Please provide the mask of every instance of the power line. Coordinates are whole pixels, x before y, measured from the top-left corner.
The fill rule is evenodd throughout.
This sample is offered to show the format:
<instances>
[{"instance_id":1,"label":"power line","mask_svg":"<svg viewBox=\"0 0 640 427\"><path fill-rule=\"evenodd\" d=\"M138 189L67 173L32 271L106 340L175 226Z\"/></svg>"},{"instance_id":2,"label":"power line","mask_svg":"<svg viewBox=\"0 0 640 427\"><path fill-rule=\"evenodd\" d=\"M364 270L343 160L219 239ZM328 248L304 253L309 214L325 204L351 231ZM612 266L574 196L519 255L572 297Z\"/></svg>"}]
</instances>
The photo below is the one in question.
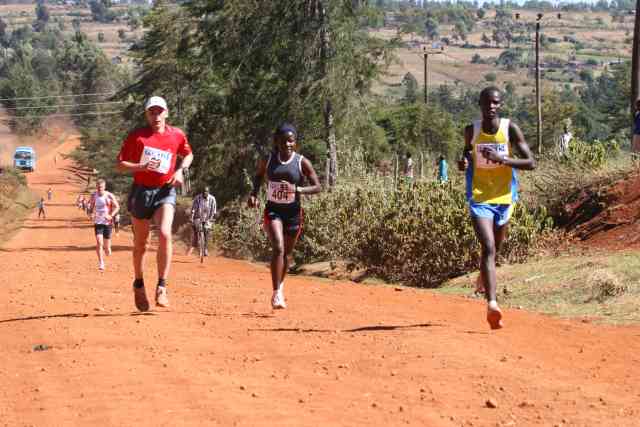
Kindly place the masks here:
<instances>
[{"instance_id":1,"label":"power line","mask_svg":"<svg viewBox=\"0 0 640 427\"><path fill-rule=\"evenodd\" d=\"M94 96L113 95L117 92L107 92L105 93L85 93L81 94L63 95L48 96L34 97L9 98L0 98L0 101L25 100L47 99L56 98L66 98L71 97L90 96Z\"/></svg>"},{"instance_id":2,"label":"power line","mask_svg":"<svg viewBox=\"0 0 640 427\"><path fill-rule=\"evenodd\" d=\"M5 107L4 110L15 110L36 109L41 109L52 108L50 109L66 107L89 106L99 105L116 104L122 104L122 101L111 101L109 102L83 103L81 104L66 104L47 106L34 106L12 107Z\"/></svg>"},{"instance_id":3,"label":"power line","mask_svg":"<svg viewBox=\"0 0 640 427\"><path fill-rule=\"evenodd\" d=\"M0 120L8 121L20 119L42 118L59 117L84 116L90 116L111 115L120 114L125 111L107 111L105 112L97 112L77 113L61 114L39 115L22 116L6 117L0 117Z\"/></svg>"}]
</instances>

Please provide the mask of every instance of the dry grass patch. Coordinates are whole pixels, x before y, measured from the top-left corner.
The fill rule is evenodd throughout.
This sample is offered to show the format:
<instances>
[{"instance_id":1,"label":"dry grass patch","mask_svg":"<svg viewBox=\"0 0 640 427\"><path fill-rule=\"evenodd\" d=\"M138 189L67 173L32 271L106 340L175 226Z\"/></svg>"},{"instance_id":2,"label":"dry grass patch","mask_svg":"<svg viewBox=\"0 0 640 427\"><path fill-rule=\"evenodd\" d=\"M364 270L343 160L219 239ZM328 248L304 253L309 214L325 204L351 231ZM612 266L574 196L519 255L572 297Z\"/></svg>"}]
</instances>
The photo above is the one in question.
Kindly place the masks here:
<instances>
[{"instance_id":1,"label":"dry grass patch","mask_svg":"<svg viewBox=\"0 0 640 427\"><path fill-rule=\"evenodd\" d=\"M591 289L591 300L595 300L601 303L610 298L620 296L627 292L629 288L627 284L623 283L621 279L615 274L605 269L599 269L592 272L588 279L587 284Z\"/></svg>"},{"instance_id":2,"label":"dry grass patch","mask_svg":"<svg viewBox=\"0 0 640 427\"><path fill-rule=\"evenodd\" d=\"M599 322L616 323L640 322L640 252L634 251L603 253L593 250L575 248L570 250L563 250L564 255L557 254L541 256L537 259L525 264L504 265L498 268L498 297L502 305L513 308L520 308L562 317L574 317L595 319ZM437 292L452 294L472 295L477 272L446 282Z\"/></svg>"}]
</instances>

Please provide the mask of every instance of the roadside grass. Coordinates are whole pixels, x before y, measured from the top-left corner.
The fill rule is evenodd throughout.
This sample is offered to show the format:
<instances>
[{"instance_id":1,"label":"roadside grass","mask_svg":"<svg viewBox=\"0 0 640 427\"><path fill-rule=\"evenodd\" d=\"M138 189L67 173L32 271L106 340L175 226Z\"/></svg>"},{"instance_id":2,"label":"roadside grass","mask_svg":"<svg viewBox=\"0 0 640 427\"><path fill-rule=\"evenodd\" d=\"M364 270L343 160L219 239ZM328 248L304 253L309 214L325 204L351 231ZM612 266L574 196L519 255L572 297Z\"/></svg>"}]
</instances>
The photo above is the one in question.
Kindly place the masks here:
<instances>
[{"instance_id":1,"label":"roadside grass","mask_svg":"<svg viewBox=\"0 0 640 427\"><path fill-rule=\"evenodd\" d=\"M26 185L24 177L21 173L13 169L7 168L0 176L0 244L4 243L20 228L22 221L35 206L37 200L36 196Z\"/></svg>"},{"instance_id":2,"label":"roadside grass","mask_svg":"<svg viewBox=\"0 0 640 427\"><path fill-rule=\"evenodd\" d=\"M640 322L640 252L631 250L616 252L597 251L593 249L574 249L565 254L554 254L539 257L525 264L503 265L498 268L498 298L503 306L544 313L565 318L587 318L595 322L620 324ZM444 294L472 295L478 271L448 281L440 288L433 291Z\"/></svg>"}]
</instances>

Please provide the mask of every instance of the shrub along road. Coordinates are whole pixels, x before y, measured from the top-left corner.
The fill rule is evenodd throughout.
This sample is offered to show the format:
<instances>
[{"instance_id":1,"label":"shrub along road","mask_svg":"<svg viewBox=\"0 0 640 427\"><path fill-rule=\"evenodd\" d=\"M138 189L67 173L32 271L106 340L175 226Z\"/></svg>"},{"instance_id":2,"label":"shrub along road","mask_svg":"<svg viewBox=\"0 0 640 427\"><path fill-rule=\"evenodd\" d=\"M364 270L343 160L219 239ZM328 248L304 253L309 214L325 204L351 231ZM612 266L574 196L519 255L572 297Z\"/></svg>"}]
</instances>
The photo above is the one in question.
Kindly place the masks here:
<instances>
[{"instance_id":1,"label":"shrub along road","mask_svg":"<svg viewBox=\"0 0 640 427\"><path fill-rule=\"evenodd\" d=\"M290 308L275 313L269 308L269 275L267 267L223 258L211 258L203 265L178 248L169 284L172 308L137 314L132 299L131 234L126 230L117 237L105 273L98 272L91 225L73 203L82 186L65 160L54 166L52 152L41 156L39 171L29 175L30 185L40 192L52 185L55 198L49 207L47 220L39 221L34 211L17 234L0 248L0 426L66 426L77 425L114 426L289 425L400 425L447 426L529 425L636 426L640 409L640 326L602 326L507 310L504 330L490 331L484 319L484 306L480 301L438 295L418 289L353 284L298 276L287 278L286 291ZM152 257L146 263L147 283L156 282ZM69 152L78 141L70 137L58 150Z\"/></svg>"}]
</instances>

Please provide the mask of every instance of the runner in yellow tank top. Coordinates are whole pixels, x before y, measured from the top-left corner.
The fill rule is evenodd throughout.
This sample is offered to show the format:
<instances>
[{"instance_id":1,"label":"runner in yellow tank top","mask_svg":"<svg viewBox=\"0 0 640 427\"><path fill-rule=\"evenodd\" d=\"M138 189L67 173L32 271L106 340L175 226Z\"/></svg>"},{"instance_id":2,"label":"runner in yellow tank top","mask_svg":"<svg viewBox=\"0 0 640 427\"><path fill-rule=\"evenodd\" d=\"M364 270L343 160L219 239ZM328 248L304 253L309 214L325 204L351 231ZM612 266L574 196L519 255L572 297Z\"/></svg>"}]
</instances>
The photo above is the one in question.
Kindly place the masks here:
<instances>
[{"instance_id":1,"label":"runner in yellow tank top","mask_svg":"<svg viewBox=\"0 0 640 427\"><path fill-rule=\"evenodd\" d=\"M467 194L473 226L481 246L480 276L478 282L485 294L488 304L487 319L492 329L502 328L502 314L497 303L495 261L497 253L506 235L509 221L517 196L517 178L515 169L531 170L536 167L536 163L519 127L511 121L499 118L498 111L502 104L501 91L495 87L487 87L480 92L479 102L482 118L465 128L465 146L463 158L459 162L459 170L466 171L467 183ZM514 147L521 158L514 158Z\"/></svg>"}]
</instances>

